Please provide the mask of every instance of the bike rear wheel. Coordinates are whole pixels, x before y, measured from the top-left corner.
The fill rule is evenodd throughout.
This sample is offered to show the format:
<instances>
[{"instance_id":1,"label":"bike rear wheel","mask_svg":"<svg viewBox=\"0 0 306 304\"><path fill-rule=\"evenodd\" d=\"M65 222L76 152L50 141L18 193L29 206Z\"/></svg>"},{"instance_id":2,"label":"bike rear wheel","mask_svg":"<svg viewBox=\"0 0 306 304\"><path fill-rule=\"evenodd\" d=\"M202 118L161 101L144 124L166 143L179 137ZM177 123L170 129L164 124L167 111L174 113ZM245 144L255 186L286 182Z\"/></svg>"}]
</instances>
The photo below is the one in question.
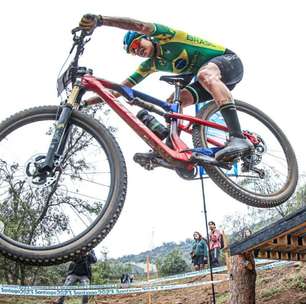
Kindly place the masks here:
<instances>
[{"instance_id":1,"label":"bike rear wheel","mask_svg":"<svg viewBox=\"0 0 306 304\"><path fill-rule=\"evenodd\" d=\"M33 174L35 164L44 161L55 128L57 115L61 111L59 107L53 106L44 106L29 109L15 114L0 124L0 252L10 258L32 265L47 265L61 263L71 259L80 254L81 250L87 251L94 247L107 235L118 219L125 200L127 185L127 175L125 161L119 146L114 137L105 126L89 115L73 111L69 122L70 130L63 153L56 170L43 179Z\"/></svg>"},{"instance_id":2,"label":"bike rear wheel","mask_svg":"<svg viewBox=\"0 0 306 304\"><path fill-rule=\"evenodd\" d=\"M232 171L230 172L220 168L212 166L204 166L208 175L222 190L234 198L248 205L263 208L270 208L281 204L288 200L294 192L298 181L298 168L295 154L288 140L285 135L277 125L265 114L253 106L241 101L235 100L237 110L242 130L248 130L248 132L257 134L260 143L255 150L255 154L250 158L236 162ZM193 142L196 147L212 147L212 144L208 143L208 137L212 138L220 143L224 144L228 136L227 132L221 131L205 126L195 125L193 129ZM212 101L201 108L197 115L201 119L225 124L223 119L215 103ZM252 164L254 170L248 170Z\"/></svg>"}]
</instances>

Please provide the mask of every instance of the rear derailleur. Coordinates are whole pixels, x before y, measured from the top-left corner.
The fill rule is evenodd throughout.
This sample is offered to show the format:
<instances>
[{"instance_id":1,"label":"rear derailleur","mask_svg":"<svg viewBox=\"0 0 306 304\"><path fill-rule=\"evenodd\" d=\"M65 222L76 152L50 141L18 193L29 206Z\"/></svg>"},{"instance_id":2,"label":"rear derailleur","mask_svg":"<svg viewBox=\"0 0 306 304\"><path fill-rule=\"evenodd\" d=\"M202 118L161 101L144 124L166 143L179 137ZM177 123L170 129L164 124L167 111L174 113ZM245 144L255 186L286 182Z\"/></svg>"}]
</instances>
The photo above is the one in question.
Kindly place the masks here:
<instances>
[{"instance_id":1,"label":"rear derailleur","mask_svg":"<svg viewBox=\"0 0 306 304\"><path fill-rule=\"evenodd\" d=\"M262 155L256 151L254 153L241 158L242 162L241 169L242 172L249 172L251 171L259 175L257 176L262 179L265 178L265 171L256 167L261 161L262 159Z\"/></svg>"}]
</instances>

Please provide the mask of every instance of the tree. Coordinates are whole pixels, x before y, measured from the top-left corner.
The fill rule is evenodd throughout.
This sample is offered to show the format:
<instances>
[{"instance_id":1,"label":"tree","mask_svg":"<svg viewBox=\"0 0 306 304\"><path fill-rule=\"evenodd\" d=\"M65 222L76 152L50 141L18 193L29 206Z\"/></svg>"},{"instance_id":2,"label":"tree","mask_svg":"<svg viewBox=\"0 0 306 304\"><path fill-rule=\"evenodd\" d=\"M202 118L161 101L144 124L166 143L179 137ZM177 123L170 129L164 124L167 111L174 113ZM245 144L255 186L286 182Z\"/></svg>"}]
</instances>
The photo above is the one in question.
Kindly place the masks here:
<instances>
[{"instance_id":1,"label":"tree","mask_svg":"<svg viewBox=\"0 0 306 304\"><path fill-rule=\"evenodd\" d=\"M132 268L131 265L127 264L118 263L114 263L108 260L104 261L101 261L97 263L93 266L93 281L97 284L103 284L111 282L118 282L120 278L123 273L131 273Z\"/></svg>"},{"instance_id":2,"label":"tree","mask_svg":"<svg viewBox=\"0 0 306 304\"><path fill-rule=\"evenodd\" d=\"M23 264L6 258L6 257L0 255L0 284L28 285L53 285L62 284L67 272L67 265L63 264L54 266L43 267L39 266L40 267L28 266Z\"/></svg>"},{"instance_id":3,"label":"tree","mask_svg":"<svg viewBox=\"0 0 306 304\"><path fill-rule=\"evenodd\" d=\"M187 262L183 259L182 254L179 250L174 250L171 252L162 259L157 260L157 266L159 270L159 273L163 275L168 275L186 272L186 271L190 270L190 266L188 266Z\"/></svg>"},{"instance_id":4,"label":"tree","mask_svg":"<svg viewBox=\"0 0 306 304\"><path fill-rule=\"evenodd\" d=\"M248 207L246 213L237 213L225 216L223 220L223 229L227 232L229 239L230 243L236 241L240 240L243 236L243 231L247 226L253 233L271 224L279 219L288 215L292 213L305 206L306 206L306 184L301 184L303 185L298 186L293 196L286 202L279 206L272 208L264 209L258 208Z\"/></svg>"},{"instance_id":5,"label":"tree","mask_svg":"<svg viewBox=\"0 0 306 304\"><path fill-rule=\"evenodd\" d=\"M231 263L229 287L230 291L230 304L255 304L255 293L256 273L254 257L252 253L246 253L242 255L238 255L231 257Z\"/></svg>"}]
</instances>

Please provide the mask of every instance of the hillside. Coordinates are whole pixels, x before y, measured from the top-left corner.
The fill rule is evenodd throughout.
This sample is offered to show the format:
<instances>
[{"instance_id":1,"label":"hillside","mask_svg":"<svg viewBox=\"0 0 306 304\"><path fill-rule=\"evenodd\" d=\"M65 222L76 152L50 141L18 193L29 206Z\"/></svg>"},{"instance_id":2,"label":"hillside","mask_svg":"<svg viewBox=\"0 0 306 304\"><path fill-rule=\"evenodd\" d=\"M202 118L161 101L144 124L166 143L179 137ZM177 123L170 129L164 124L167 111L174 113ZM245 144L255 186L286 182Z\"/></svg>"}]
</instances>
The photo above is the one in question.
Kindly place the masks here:
<instances>
[{"instance_id":1,"label":"hillside","mask_svg":"<svg viewBox=\"0 0 306 304\"><path fill-rule=\"evenodd\" d=\"M182 254L184 258L188 261L190 260L190 253L192 245L191 242L193 241L190 239L186 239L186 240L179 243L171 242L164 243L160 246L153 249L149 251L142 252L138 254L128 255L119 258L114 260L123 263L138 263L145 262L147 256L150 256L151 263L155 263L157 259L165 256L174 250L179 250Z\"/></svg>"}]
</instances>

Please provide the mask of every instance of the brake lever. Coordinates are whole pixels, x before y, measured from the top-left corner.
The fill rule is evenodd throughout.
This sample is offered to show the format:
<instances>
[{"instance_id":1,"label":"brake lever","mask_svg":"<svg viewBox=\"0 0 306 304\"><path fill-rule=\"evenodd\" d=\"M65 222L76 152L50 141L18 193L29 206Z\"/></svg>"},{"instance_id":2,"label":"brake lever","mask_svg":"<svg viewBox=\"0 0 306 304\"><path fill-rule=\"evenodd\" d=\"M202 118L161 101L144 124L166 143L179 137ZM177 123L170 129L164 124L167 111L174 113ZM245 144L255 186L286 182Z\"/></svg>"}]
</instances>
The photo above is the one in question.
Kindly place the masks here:
<instances>
[{"instance_id":1,"label":"brake lever","mask_svg":"<svg viewBox=\"0 0 306 304\"><path fill-rule=\"evenodd\" d=\"M82 31L81 36L83 36L83 37L92 35L96 27L96 26L90 31L86 31L82 29L82 28L78 26L78 27L75 28L71 30L71 32L74 36L77 32L81 31L81 33Z\"/></svg>"},{"instance_id":2,"label":"brake lever","mask_svg":"<svg viewBox=\"0 0 306 304\"><path fill-rule=\"evenodd\" d=\"M73 34L76 34L77 32L83 30L79 27L75 27L75 28L71 30L72 35Z\"/></svg>"}]
</instances>

